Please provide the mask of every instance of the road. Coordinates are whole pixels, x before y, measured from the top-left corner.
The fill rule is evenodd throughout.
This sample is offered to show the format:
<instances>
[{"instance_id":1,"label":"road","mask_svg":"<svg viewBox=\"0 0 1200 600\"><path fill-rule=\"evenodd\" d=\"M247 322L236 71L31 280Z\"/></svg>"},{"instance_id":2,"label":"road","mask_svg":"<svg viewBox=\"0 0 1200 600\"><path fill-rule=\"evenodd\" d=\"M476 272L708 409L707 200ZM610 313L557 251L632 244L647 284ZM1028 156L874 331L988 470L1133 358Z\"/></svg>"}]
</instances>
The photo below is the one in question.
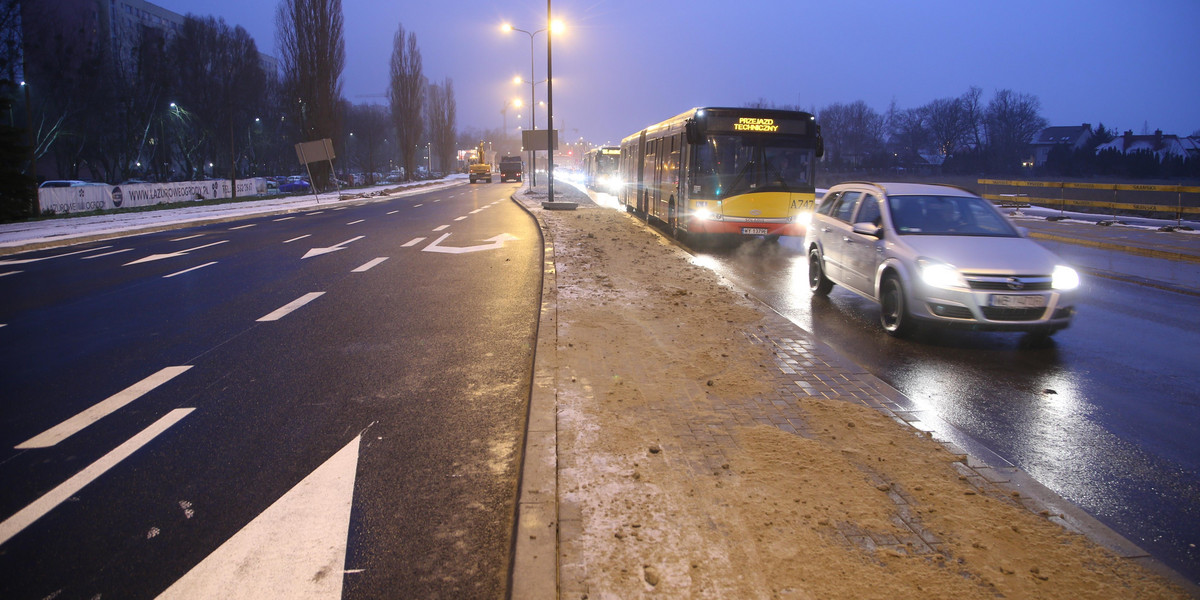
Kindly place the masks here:
<instances>
[{"instance_id":1,"label":"road","mask_svg":"<svg viewBox=\"0 0 1200 600\"><path fill-rule=\"evenodd\" d=\"M295 597L428 597L497 597L506 589L519 463L525 426L542 271L540 238L534 220L507 199L513 186L462 186L386 201L352 204L9 256L0 261L0 481L0 597L173 597L214 597L238 587Z\"/></svg>"},{"instance_id":2,"label":"road","mask_svg":"<svg viewBox=\"0 0 1200 600\"><path fill-rule=\"evenodd\" d=\"M836 286L828 299L814 298L807 287L807 264L800 239L785 238L777 245L754 239L741 243L691 248L696 260L756 297L944 421L948 422L1194 581L1200 581L1200 456L1195 442L1200 433L1200 391L1192 382L1200 333L1194 317L1200 309L1200 297L1131 282L1156 273L1174 274L1179 270L1161 259L1143 259L1136 265L1139 276L1126 281L1085 274L1075 321L1048 346L1029 346L1021 333L923 331L913 340L897 340L885 334L878 323L878 305ZM1116 252L1087 249L1111 255L1101 265L1125 265L1132 260ZM592 193L598 204L616 208L612 196Z\"/></svg>"}]
</instances>

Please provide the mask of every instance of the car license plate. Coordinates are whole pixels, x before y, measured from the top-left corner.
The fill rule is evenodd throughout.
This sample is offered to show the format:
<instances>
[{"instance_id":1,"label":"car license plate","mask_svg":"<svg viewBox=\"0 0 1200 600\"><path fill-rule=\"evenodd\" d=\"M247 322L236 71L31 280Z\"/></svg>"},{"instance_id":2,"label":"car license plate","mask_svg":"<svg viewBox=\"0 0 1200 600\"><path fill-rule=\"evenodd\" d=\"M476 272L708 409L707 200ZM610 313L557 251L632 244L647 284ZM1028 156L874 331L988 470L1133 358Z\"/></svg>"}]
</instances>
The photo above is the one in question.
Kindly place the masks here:
<instances>
[{"instance_id":1,"label":"car license plate","mask_svg":"<svg viewBox=\"0 0 1200 600\"><path fill-rule=\"evenodd\" d=\"M1039 295L1011 295L993 294L990 299L991 306L995 307L1014 308L1040 308L1046 306L1046 300L1045 296Z\"/></svg>"},{"instance_id":2,"label":"car license plate","mask_svg":"<svg viewBox=\"0 0 1200 600\"><path fill-rule=\"evenodd\" d=\"M741 231L743 235L768 235L768 228L747 227L743 227Z\"/></svg>"}]
</instances>

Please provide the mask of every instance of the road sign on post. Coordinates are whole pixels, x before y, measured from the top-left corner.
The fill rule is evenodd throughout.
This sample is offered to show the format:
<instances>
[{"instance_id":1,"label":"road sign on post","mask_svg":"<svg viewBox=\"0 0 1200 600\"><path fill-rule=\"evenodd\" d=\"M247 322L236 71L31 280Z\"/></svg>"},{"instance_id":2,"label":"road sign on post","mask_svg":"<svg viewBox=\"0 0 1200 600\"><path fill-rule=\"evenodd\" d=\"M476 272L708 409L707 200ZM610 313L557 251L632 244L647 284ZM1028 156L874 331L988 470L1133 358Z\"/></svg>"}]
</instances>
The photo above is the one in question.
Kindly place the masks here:
<instances>
[{"instance_id":1,"label":"road sign on post","mask_svg":"<svg viewBox=\"0 0 1200 600\"><path fill-rule=\"evenodd\" d=\"M336 175L332 161L336 157L330 138L322 138L324 139L307 142L302 142L295 145L298 160L305 166L309 176L309 180L314 196L318 198L309 163L327 160L330 164L330 176L337 182ZM340 184L338 190L340 196Z\"/></svg>"},{"instance_id":2,"label":"road sign on post","mask_svg":"<svg viewBox=\"0 0 1200 600\"><path fill-rule=\"evenodd\" d=\"M555 151L558 146L558 130L522 130L522 142L523 150L528 151L547 151L551 150L551 142Z\"/></svg>"}]
</instances>

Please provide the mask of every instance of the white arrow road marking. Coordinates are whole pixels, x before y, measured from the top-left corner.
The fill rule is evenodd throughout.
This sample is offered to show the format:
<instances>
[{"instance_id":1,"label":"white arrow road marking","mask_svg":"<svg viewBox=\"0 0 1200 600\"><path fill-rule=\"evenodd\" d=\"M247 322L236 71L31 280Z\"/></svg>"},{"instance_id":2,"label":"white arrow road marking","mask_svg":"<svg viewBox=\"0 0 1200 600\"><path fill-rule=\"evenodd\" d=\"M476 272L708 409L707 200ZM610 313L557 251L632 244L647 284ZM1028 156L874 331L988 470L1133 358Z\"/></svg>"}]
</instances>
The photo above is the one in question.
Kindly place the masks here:
<instances>
[{"instance_id":1,"label":"white arrow road marking","mask_svg":"<svg viewBox=\"0 0 1200 600\"><path fill-rule=\"evenodd\" d=\"M421 250L427 252L437 252L455 254L483 251L497 249L501 248L506 241L518 240L518 238L507 233L503 233L494 237L484 240L492 243L480 245L463 247L441 246L439 244L452 234L446 233Z\"/></svg>"},{"instance_id":2,"label":"white arrow road marking","mask_svg":"<svg viewBox=\"0 0 1200 600\"><path fill-rule=\"evenodd\" d=\"M116 411L190 369L190 365L166 367L135 384L23 443L14 447L18 449L26 449L51 447L108 415Z\"/></svg>"},{"instance_id":3,"label":"white arrow road marking","mask_svg":"<svg viewBox=\"0 0 1200 600\"><path fill-rule=\"evenodd\" d=\"M36 262L74 255L102 250L111 248L113 246L103 246L101 247L50 256L38 258L28 259L0 260L0 265L11 265L24 264Z\"/></svg>"},{"instance_id":4,"label":"white arrow road marking","mask_svg":"<svg viewBox=\"0 0 1200 600\"><path fill-rule=\"evenodd\" d=\"M229 241L226 240L209 244L172 253L151 255L125 264L124 266L128 266L136 264L183 256L187 255L187 253L226 243Z\"/></svg>"},{"instance_id":5,"label":"white arrow road marking","mask_svg":"<svg viewBox=\"0 0 1200 600\"><path fill-rule=\"evenodd\" d=\"M326 292L312 292L301 297L263 317L256 320L262 322L276 321L319 297Z\"/></svg>"},{"instance_id":6,"label":"white arrow road marking","mask_svg":"<svg viewBox=\"0 0 1200 600\"><path fill-rule=\"evenodd\" d=\"M344 249L344 246L353 242L364 238L366 236L358 236L342 242L330 247L322 248L311 248L301 259L305 259L313 256L317 256L333 252Z\"/></svg>"},{"instance_id":7,"label":"white arrow road marking","mask_svg":"<svg viewBox=\"0 0 1200 600\"><path fill-rule=\"evenodd\" d=\"M349 527L361 434L315 470L160 595L159 599L223 598L232 599L280 598L285 599L341 599Z\"/></svg>"},{"instance_id":8,"label":"white arrow road marking","mask_svg":"<svg viewBox=\"0 0 1200 600\"><path fill-rule=\"evenodd\" d=\"M192 412L195 408L180 408L173 410L150 426L139 433L46 494L1 523L0 524L0 544L4 543L103 474Z\"/></svg>"},{"instance_id":9,"label":"white arrow road marking","mask_svg":"<svg viewBox=\"0 0 1200 600\"><path fill-rule=\"evenodd\" d=\"M353 273L358 273L365 272L383 262L387 260L390 257L378 257L352 270Z\"/></svg>"}]
</instances>

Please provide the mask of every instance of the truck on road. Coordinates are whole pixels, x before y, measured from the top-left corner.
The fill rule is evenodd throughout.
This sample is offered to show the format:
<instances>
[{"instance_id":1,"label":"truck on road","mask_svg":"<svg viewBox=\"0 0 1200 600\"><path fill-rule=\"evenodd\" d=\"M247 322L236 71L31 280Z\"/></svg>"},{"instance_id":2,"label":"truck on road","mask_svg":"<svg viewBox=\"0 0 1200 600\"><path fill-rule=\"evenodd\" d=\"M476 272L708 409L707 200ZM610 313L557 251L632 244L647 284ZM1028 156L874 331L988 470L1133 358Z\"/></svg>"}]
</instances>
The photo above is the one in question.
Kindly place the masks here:
<instances>
[{"instance_id":1,"label":"truck on road","mask_svg":"<svg viewBox=\"0 0 1200 600\"><path fill-rule=\"evenodd\" d=\"M476 150L476 159L468 166L469 180L472 185L478 180L482 180L491 183L493 179L491 166L487 161L485 150L485 142L481 141Z\"/></svg>"},{"instance_id":2,"label":"truck on road","mask_svg":"<svg viewBox=\"0 0 1200 600\"><path fill-rule=\"evenodd\" d=\"M511 179L517 182L522 182L523 172L523 164L520 156L502 156L499 162L500 178L502 183Z\"/></svg>"}]
</instances>

